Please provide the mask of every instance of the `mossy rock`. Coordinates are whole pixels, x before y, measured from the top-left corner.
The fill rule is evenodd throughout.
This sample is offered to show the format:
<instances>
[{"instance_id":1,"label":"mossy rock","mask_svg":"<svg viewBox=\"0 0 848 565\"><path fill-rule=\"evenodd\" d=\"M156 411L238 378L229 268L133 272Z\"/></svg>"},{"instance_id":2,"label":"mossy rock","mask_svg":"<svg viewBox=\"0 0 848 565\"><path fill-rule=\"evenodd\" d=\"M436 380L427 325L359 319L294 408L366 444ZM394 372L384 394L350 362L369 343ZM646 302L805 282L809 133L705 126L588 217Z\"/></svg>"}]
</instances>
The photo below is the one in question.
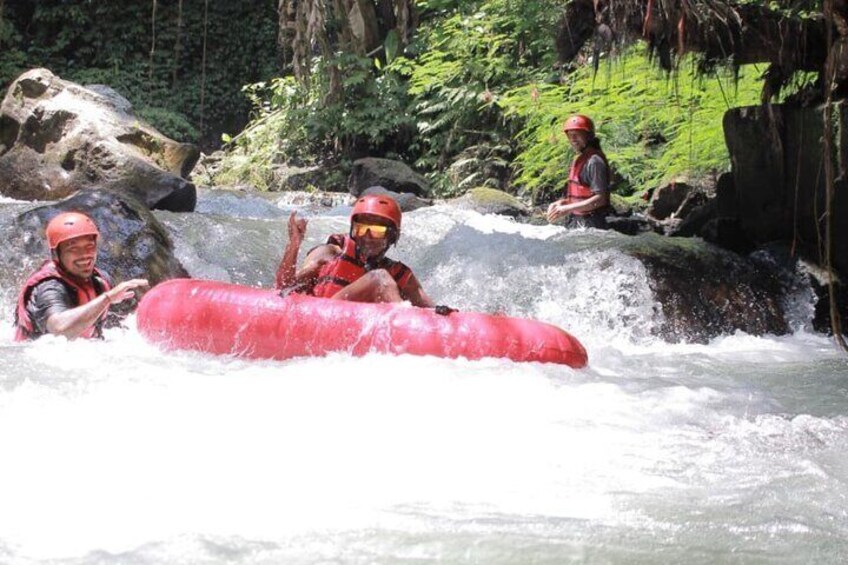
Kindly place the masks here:
<instances>
[{"instance_id":1,"label":"mossy rock","mask_svg":"<svg viewBox=\"0 0 848 565\"><path fill-rule=\"evenodd\" d=\"M640 198L627 198L614 193L610 197L610 204L614 211L616 216L621 216L626 217L632 215L633 211L638 211L644 207L645 202ZM643 204L640 209L639 203Z\"/></svg>"},{"instance_id":2,"label":"mossy rock","mask_svg":"<svg viewBox=\"0 0 848 565\"><path fill-rule=\"evenodd\" d=\"M465 209L471 209L483 214L495 214L504 215L516 218L524 218L530 214L528 207L516 197L503 191L486 187L478 187L470 190L461 197L448 201L454 206Z\"/></svg>"}]
</instances>

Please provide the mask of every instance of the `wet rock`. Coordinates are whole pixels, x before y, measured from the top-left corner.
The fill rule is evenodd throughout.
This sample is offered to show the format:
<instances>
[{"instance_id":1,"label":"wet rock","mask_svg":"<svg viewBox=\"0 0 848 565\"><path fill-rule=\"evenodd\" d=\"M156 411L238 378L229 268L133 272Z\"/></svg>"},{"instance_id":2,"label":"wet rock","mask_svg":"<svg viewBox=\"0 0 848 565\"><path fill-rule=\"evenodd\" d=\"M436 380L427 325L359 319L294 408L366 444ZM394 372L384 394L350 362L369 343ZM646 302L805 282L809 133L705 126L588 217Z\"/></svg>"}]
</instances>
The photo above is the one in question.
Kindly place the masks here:
<instances>
[{"instance_id":1,"label":"wet rock","mask_svg":"<svg viewBox=\"0 0 848 565\"><path fill-rule=\"evenodd\" d=\"M663 227L663 233L670 236L687 237L698 235L705 225L716 216L714 198L710 198L704 193L700 191L690 191L686 196L678 209L665 221L660 223Z\"/></svg>"},{"instance_id":2,"label":"wet rock","mask_svg":"<svg viewBox=\"0 0 848 565\"><path fill-rule=\"evenodd\" d=\"M215 178L221 170L224 152L219 150L209 154L201 153L197 163L192 171L192 177L197 186L211 186L215 184Z\"/></svg>"},{"instance_id":3,"label":"wet rock","mask_svg":"<svg viewBox=\"0 0 848 565\"><path fill-rule=\"evenodd\" d=\"M433 201L420 198L412 194L406 193L399 193L391 191L381 186L373 186L364 190L361 195L373 194L380 195L387 195L395 200L398 204L403 212L407 212L431 205Z\"/></svg>"},{"instance_id":4,"label":"wet rock","mask_svg":"<svg viewBox=\"0 0 848 565\"><path fill-rule=\"evenodd\" d=\"M688 184L680 182L674 183L658 188L654 191L645 214L656 220L665 220L676 214L685 200L692 190Z\"/></svg>"},{"instance_id":5,"label":"wet rock","mask_svg":"<svg viewBox=\"0 0 848 565\"><path fill-rule=\"evenodd\" d=\"M608 229L627 235L639 235L637 234L653 231L653 226L645 217L640 214L635 214L628 216L623 216L613 215L606 218Z\"/></svg>"},{"instance_id":6,"label":"wet rock","mask_svg":"<svg viewBox=\"0 0 848 565\"><path fill-rule=\"evenodd\" d=\"M522 202L514 196L502 191L485 187L478 187L470 190L462 196L449 201L449 204L459 208L474 210L482 214L497 214L517 218L524 218L530 215L530 209Z\"/></svg>"},{"instance_id":7,"label":"wet rock","mask_svg":"<svg viewBox=\"0 0 848 565\"><path fill-rule=\"evenodd\" d=\"M644 214L644 210L645 206L643 201L639 200L634 203L617 194L614 193L610 195L610 203L611 213L606 218L608 229L627 235L635 235L656 230L654 225Z\"/></svg>"},{"instance_id":8,"label":"wet rock","mask_svg":"<svg viewBox=\"0 0 848 565\"><path fill-rule=\"evenodd\" d=\"M617 194L613 193L610 196L610 206L615 216L624 217L628 217L634 214L634 205L629 202L623 197Z\"/></svg>"},{"instance_id":9,"label":"wet rock","mask_svg":"<svg viewBox=\"0 0 848 565\"><path fill-rule=\"evenodd\" d=\"M344 176L337 168L320 166L306 166L280 165L274 167L272 171L272 180L269 184L269 190L274 192L293 191L319 191L341 192L347 190Z\"/></svg>"},{"instance_id":10,"label":"wet rock","mask_svg":"<svg viewBox=\"0 0 848 565\"><path fill-rule=\"evenodd\" d=\"M707 204L710 198L703 192L698 190L691 190L686 195L680 205L674 213L674 215L682 220L684 220Z\"/></svg>"},{"instance_id":11,"label":"wet rock","mask_svg":"<svg viewBox=\"0 0 848 565\"><path fill-rule=\"evenodd\" d=\"M839 330L848 339L848 284L838 277L830 277L825 270L808 261L801 261L801 271L807 274L812 291L816 297L813 316L813 328L817 331L830 335Z\"/></svg>"},{"instance_id":12,"label":"wet rock","mask_svg":"<svg viewBox=\"0 0 848 565\"><path fill-rule=\"evenodd\" d=\"M320 187L322 178L322 170L318 167L298 167L285 165L279 166L273 168L273 180L269 186L269 190L274 191L285 191L289 190L300 191L316 190Z\"/></svg>"},{"instance_id":13,"label":"wet rock","mask_svg":"<svg viewBox=\"0 0 848 565\"><path fill-rule=\"evenodd\" d=\"M350 207L355 199L347 193L315 191L285 191L287 192L276 193L273 197L278 206L300 206L317 211L323 209L332 209Z\"/></svg>"},{"instance_id":14,"label":"wet rock","mask_svg":"<svg viewBox=\"0 0 848 565\"><path fill-rule=\"evenodd\" d=\"M419 197L427 198L430 194L430 187L425 177L412 170L409 166L402 162L386 159L369 157L356 160L353 165L348 182L350 193L357 197L367 188L373 186L382 186L391 191L398 193L411 193Z\"/></svg>"},{"instance_id":15,"label":"wet rock","mask_svg":"<svg viewBox=\"0 0 848 565\"><path fill-rule=\"evenodd\" d=\"M825 107L801 107L790 104L735 108L725 113L723 125L732 164L732 176L727 185L732 186L732 197L721 198L721 218L735 218L738 235L724 238L737 245L758 245L773 241L787 242L798 255L825 272L831 266L836 278L848 281L848 221L848 163L848 104L844 100L836 103L828 111L833 118L833 133L830 144L831 154L825 154L823 117ZM832 296L835 310L844 320L848 314L840 289L835 287L833 292L819 292L816 327L824 330L829 323ZM824 165L827 161L833 164L833 189L829 197Z\"/></svg>"},{"instance_id":16,"label":"wet rock","mask_svg":"<svg viewBox=\"0 0 848 565\"><path fill-rule=\"evenodd\" d=\"M711 246L706 249L696 242L680 238L668 239L653 236L650 245L632 243L628 253L640 260L648 271L651 289L662 307L664 322L658 332L669 341L705 342L721 335L741 331L754 335L772 334L781 335L789 331L783 304L788 277L775 265L757 261Z\"/></svg>"},{"instance_id":17,"label":"wet rock","mask_svg":"<svg viewBox=\"0 0 848 565\"><path fill-rule=\"evenodd\" d=\"M128 195L148 207L176 211L192 211L196 202L196 188L187 179L199 156L199 151L194 145L176 142L164 136L133 114L131 104L112 89L99 85L88 88L61 79L45 69L35 69L22 74L9 88L0 108L0 187L4 195L23 200L59 200L82 188L96 188Z\"/></svg>"},{"instance_id":18,"label":"wet rock","mask_svg":"<svg viewBox=\"0 0 848 565\"><path fill-rule=\"evenodd\" d=\"M841 101L833 105L834 129L831 155L824 155L823 106L805 108L789 105L776 105L735 108L725 114L723 122L726 140L731 158L735 198L726 202L734 208L730 214L737 217L744 237L757 244L778 240L793 242L799 254L811 261L818 262L823 254L828 217L842 219L848 216L848 103ZM831 248L834 267L842 278L848 278L848 222L838 220L831 223ZM831 215L825 214L827 200L824 163L829 160L834 164L834 187L831 204Z\"/></svg>"},{"instance_id":19,"label":"wet rock","mask_svg":"<svg viewBox=\"0 0 848 565\"><path fill-rule=\"evenodd\" d=\"M705 200L701 205L693 206L690 212L686 213L677 227L666 235L684 237L698 236L709 242L738 253L747 254L754 250L756 246L743 231L736 210L736 195L731 174L725 173L719 177L713 197L704 196Z\"/></svg>"}]
</instances>

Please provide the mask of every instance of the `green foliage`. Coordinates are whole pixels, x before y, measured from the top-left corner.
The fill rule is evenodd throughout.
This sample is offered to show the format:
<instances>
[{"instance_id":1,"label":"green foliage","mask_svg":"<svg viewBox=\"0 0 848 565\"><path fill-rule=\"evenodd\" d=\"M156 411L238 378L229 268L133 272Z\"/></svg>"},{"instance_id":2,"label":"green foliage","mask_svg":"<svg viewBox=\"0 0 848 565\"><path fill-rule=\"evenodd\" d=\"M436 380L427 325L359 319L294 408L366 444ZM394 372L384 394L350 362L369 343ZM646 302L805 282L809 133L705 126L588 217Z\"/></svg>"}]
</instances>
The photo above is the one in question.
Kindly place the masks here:
<instances>
[{"instance_id":1,"label":"green foliage","mask_svg":"<svg viewBox=\"0 0 848 565\"><path fill-rule=\"evenodd\" d=\"M248 184L266 190L273 180L272 167L276 162L291 161L300 158L303 153L310 153L305 146L306 137L305 132L296 118L298 109L306 104L307 91L290 76L244 86L243 92L253 105L255 115L249 126L234 138L227 134L222 135L227 150L222 160L220 170L211 181L216 185Z\"/></svg>"},{"instance_id":2,"label":"green foliage","mask_svg":"<svg viewBox=\"0 0 848 565\"><path fill-rule=\"evenodd\" d=\"M743 5L754 5L758 6L763 5L770 11L775 12L786 18L808 19L822 16L823 6L823 0L737 0L736 4Z\"/></svg>"},{"instance_id":3,"label":"green foliage","mask_svg":"<svg viewBox=\"0 0 848 565\"><path fill-rule=\"evenodd\" d=\"M234 138L215 181L220 184L235 183L248 183L266 190L272 181L271 166L281 163L313 163L328 155L334 160L342 160L355 153L366 154L376 152L391 139L412 128L412 122L405 110L407 100L403 85L393 71L378 68L371 59L345 54L332 61L342 78L342 96L338 99L328 99L324 94L329 91L330 72L326 70L327 62L316 58L311 81L307 84L297 82L290 76L245 86L244 91L254 108L254 119L245 131Z\"/></svg>"},{"instance_id":4,"label":"green foliage","mask_svg":"<svg viewBox=\"0 0 848 565\"><path fill-rule=\"evenodd\" d=\"M175 140L198 139L198 131L196 127L190 123L184 114L165 108L150 106L145 106L137 109L137 115L155 127L163 134Z\"/></svg>"},{"instance_id":5,"label":"green foliage","mask_svg":"<svg viewBox=\"0 0 848 565\"><path fill-rule=\"evenodd\" d=\"M455 14L430 31L426 40L429 48L417 60L397 59L392 67L409 78L409 93L414 99L413 108L422 145L419 166L429 169L442 168L448 156L458 153L466 146L477 143L485 133L481 133L481 122L492 121L492 115L487 116L487 105L492 96L489 85L502 84L513 68L508 53L511 41L509 37L495 32L484 24L491 23L479 12L469 17L459 14Z\"/></svg>"},{"instance_id":6,"label":"green foliage","mask_svg":"<svg viewBox=\"0 0 848 565\"><path fill-rule=\"evenodd\" d=\"M26 71L26 55L21 51L16 49L12 49L5 52L3 56L0 59L0 76L15 77ZM0 89L0 99L5 95L5 89Z\"/></svg>"},{"instance_id":7,"label":"green foliage","mask_svg":"<svg viewBox=\"0 0 848 565\"><path fill-rule=\"evenodd\" d=\"M738 82L727 73L699 79L694 60L684 61L679 72L669 76L656 69L640 49L632 50L594 75L588 66L564 77L558 76L555 43L566 0L419 0L420 28L409 46L402 43L397 31L388 31L379 60L341 51L339 15L330 9L324 32L332 48L317 50L306 82L278 76L278 0L208 0L208 19L204 13L205 2L185 0L178 24L177 2L158 2L155 23L150 0L40 0L36 2L5 2L0 17L0 86L5 86L24 69L45 65L61 77L84 84L107 84L130 100L140 116L172 138L216 144L224 131L228 150L217 182L246 182L267 188L273 181L273 166L282 163L346 162L364 154L400 157L428 173L438 195L449 196L488 182L493 185L509 178L509 165L518 173L511 181L536 196L559 189L572 155L559 126L567 115L578 111L593 116L616 171L625 179L619 190L624 194L683 176L712 176L728 168L721 125L727 107L758 103L761 84L756 68L742 68ZM776 0L767 5L789 18L820 17L822 0ZM761 0L736 0L736 6ZM236 136L250 115L253 121Z\"/></svg>"},{"instance_id":8,"label":"green foliage","mask_svg":"<svg viewBox=\"0 0 848 565\"><path fill-rule=\"evenodd\" d=\"M420 4L425 17L431 17L405 55L396 59L390 67L407 80L412 101L409 112L414 116L419 135L410 148L417 157L414 165L427 172L435 193L441 196L453 196L480 180L476 174L464 179L455 178L445 170L458 156L463 160L473 158L459 155L470 150L480 169L496 167L511 155L512 124L504 121L498 106L493 103L502 92L517 85L543 77L556 58L552 37L561 12L561 3L545 0L499 0L472 2L429 0Z\"/></svg>"},{"instance_id":9,"label":"green foliage","mask_svg":"<svg viewBox=\"0 0 848 565\"><path fill-rule=\"evenodd\" d=\"M507 115L521 120L524 125L517 138L522 148L515 161L521 172L515 182L536 196L554 191L561 187L573 154L560 128L566 117L575 112L591 116L614 170L624 178L624 186L618 188L624 195L681 177L714 176L730 167L722 129L722 116L731 106L758 104L762 84L756 69L746 65L735 78L727 72L710 77L697 75L694 61L683 62L677 74L671 76L657 69L637 46L617 60L609 63L596 76L585 66L567 77L562 84L530 84L514 89L498 100Z\"/></svg>"},{"instance_id":10,"label":"green foliage","mask_svg":"<svg viewBox=\"0 0 848 565\"><path fill-rule=\"evenodd\" d=\"M130 100L158 128L182 141L217 143L221 131L240 129L247 120L251 106L240 92L241 86L273 75L276 69L277 4L276 0L208 0L208 18L204 18L204 2L184 0L181 18L177 2L158 2L154 23L151 0L125 0L119 3L100 0L40 0L36 2L5 2L5 14L0 19L0 88L5 88L15 77L28 68L45 67L63 78L84 84L98 83L110 86ZM206 31L206 63L203 67L204 27Z\"/></svg>"},{"instance_id":11,"label":"green foliage","mask_svg":"<svg viewBox=\"0 0 848 565\"><path fill-rule=\"evenodd\" d=\"M309 110L304 120L308 138L312 143L323 143L328 147L332 144L345 156L359 152L370 152L381 147L386 140L412 124L405 107L407 100L404 86L397 75L389 69L378 70L371 59L345 53L330 63L318 60L319 68L327 63L336 65L342 77L343 94L339 100L323 101ZM328 72L313 74L321 79L313 87L319 90L311 95L318 99L318 93L329 92Z\"/></svg>"}]
</instances>

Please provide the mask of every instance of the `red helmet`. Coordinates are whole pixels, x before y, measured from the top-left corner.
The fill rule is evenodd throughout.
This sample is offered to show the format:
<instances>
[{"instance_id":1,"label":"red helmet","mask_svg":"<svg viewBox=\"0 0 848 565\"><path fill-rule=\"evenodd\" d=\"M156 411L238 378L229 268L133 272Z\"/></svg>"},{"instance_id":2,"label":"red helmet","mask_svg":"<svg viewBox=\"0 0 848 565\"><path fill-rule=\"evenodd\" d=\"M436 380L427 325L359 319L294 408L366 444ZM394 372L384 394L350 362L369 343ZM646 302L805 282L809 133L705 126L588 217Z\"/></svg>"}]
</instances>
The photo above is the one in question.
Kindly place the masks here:
<instances>
[{"instance_id":1,"label":"red helmet","mask_svg":"<svg viewBox=\"0 0 848 565\"><path fill-rule=\"evenodd\" d=\"M49 221L45 231L50 250L56 250L60 243L80 236L93 235L99 239L100 234L96 226L91 218L84 214L76 212L65 212L59 214Z\"/></svg>"},{"instance_id":2,"label":"red helmet","mask_svg":"<svg viewBox=\"0 0 848 565\"><path fill-rule=\"evenodd\" d=\"M578 114L568 117L563 126L563 132L567 132L571 130L581 130L594 135L594 125L592 120L587 116Z\"/></svg>"},{"instance_id":3,"label":"red helmet","mask_svg":"<svg viewBox=\"0 0 848 565\"><path fill-rule=\"evenodd\" d=\"M370 194L360 197L355 203L351 215L351 220L353 220L359 215L369 214L389 220L394 226L398 236L400 235L402 213L398 204L390 197L383 195Z\"/></svg>"}]
</instances>

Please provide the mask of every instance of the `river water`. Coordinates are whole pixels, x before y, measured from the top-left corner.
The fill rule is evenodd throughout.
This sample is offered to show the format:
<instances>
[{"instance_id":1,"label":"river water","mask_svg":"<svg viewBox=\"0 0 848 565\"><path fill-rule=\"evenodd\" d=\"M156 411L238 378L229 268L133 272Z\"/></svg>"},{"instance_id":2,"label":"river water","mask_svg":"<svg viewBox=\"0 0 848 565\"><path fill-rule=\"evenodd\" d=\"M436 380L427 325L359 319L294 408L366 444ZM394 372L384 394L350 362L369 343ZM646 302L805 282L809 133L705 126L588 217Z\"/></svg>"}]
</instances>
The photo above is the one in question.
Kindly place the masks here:
<instances>
[{"instance_id":1,"label":"river water","mask_svg":"<svg viewBox=\"0 0 848 565\"><path fill-rule=\"evenodd\" d=\"M0 563L103 564L214 563L255 564L476 563L485 564L644 563L844 563L848 557L848 360L827 337L811 332L812 294L801 290L786 298L793 334L786 336L723 335L707 344L668 343L651 333L663 317L640 263L621 251L628 239L620 234L519 225L502 218L436 206L405 215L404 235L393 255L410 264L436 301L465 309L495 311L556 323L578 337L589 351L590 367L578 371L562 366L378 355L257 362L183 352L165 354L140 338L131 319L100 342L73 342L49 337L24 346L11 342L11 297L20 279L2 278L3 312L0 316ZM270 287L285 237L285 218L291 204L210 194L194 215L156 214L173 232L178 256L194 276ZM346 209L303 209L310 219L308 248L328 232L344 230ZM21 204L4 202L7 213Z\"/></svg>"}]
</instances>

